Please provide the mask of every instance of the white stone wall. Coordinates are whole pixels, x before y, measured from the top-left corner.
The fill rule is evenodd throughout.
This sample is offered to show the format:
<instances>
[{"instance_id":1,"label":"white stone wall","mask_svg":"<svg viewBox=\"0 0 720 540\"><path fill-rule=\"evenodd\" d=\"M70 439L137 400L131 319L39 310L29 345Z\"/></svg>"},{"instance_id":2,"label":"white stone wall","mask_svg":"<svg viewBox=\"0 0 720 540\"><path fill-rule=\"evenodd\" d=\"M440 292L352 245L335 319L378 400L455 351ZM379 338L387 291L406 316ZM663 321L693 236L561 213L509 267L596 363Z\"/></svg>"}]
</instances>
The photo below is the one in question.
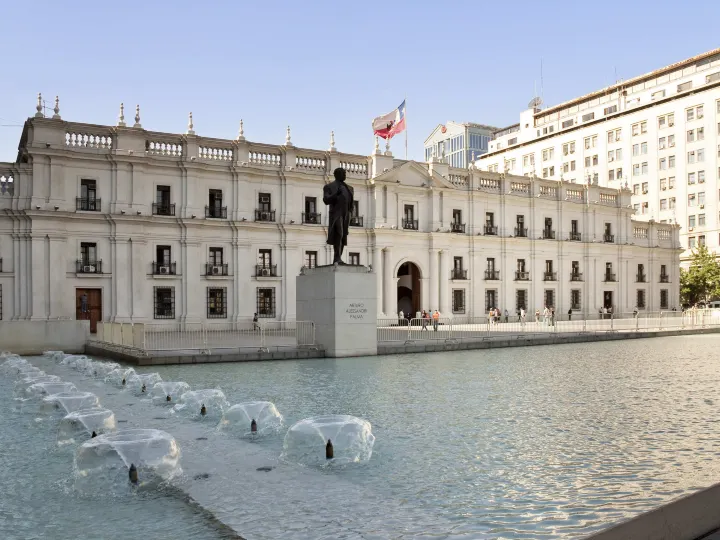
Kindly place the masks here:
<instances>
[{"instance_id":1,"label":"white stone wall","mask_svg":"<svg viewBox=\"0 0 720 540\"><path fill-rule=\"evenodd\" d=\"M174 322L154 319L153 287L175 287L175 323L249 321L256 311L256 289L275 288L275 320L295 319L295 279L304 263L306 251L317 251L317 264L329 264L333 249L325 244L327 212L322 202L322 188L338 165L347 166L364 227L352 227L345 255L359 253L361 265L373 265L377 274L378 315L394 315L397 310L398 269L403 262L413 262L420 271L421 308L441 311L444 316L482 316L485 312L485 289L498 290L498 308L514 311L516 289L527 289L529 310L542 309L545 289L555 290L557 312L567 313L571 289L581 288L581 313L596 314L604 290L613 290L616 312L632 312L638 287L647 290L647 310L660 310L660 288L669 290L669 307L678 306L679 228L673 225L632 221L629 191L452 168L435 160L428 164L402 161L381 153L369 157L283 146L150 132L141 129L92 126L34 117L25 124L18 163L0 163L0 177L12 178L12 189L0 194L0 247L3 320L75 318L75 289L101 288L103 321ZM103 274L75 273L81 242L94 242L103 265ZM98 212L75 210L83 179L95 179L101 204ZM207 319L207 287L227 288L227 317ZM170 245L178 275L152 275L157 245ZM176 216L152 215L156 186L168 185ZM209 189L221 189L228 219L204 218ZM205 276L210 247L223 247L228 276ZM270 249L278 277L256 277L255 267L260 249ZM259 193L271 193L275 222L255 222ZM316 197L322 225L302 224L305 196ZM67 145L67 136L76 133L89 137L110 137L105 147L99 144ZM462 313L452 313L452 290L465 289L465 308ZM404 230L404 205L411 205L420 230ZM146 150L148 142L165 142L182 148L159 154ZM452 279L453 257L462 257L467 279ZM486 258L495 258L500 280L485 280ZM516 263L525 258L530 281L515 282ZM455 209L461 210L465 233L450 232ZM493 212L498 235L484 235L486 212ZM516 215L524 215L528 238L515 238ZM607 262L612 262L618 283L600 283ZM552 218L556 240L541 239L545 218ZM584 282L570 282L571 261L579 261ZM558 281L544 282L545 260L552 260ZM582 242L568 241L571 220L578 220ZM644 264L648 283L635 284L636 264ZM615 243L603 243L604 224L610 222ZM225 159L209 158L203 147L224 150ZM668 267L669 283L659 284L660 264Z\"/></svg>"}]
</instances>

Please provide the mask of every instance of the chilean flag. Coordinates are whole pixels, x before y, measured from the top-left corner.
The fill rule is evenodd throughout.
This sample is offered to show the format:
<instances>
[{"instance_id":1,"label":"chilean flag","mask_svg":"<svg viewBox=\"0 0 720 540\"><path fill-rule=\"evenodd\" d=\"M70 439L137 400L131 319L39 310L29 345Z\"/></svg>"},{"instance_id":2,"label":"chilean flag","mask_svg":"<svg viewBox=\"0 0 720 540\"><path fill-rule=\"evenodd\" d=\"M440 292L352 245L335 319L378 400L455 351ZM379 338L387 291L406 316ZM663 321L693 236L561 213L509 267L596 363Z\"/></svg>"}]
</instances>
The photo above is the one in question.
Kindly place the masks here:
<instances>
[{"instance_id":1,"label":"chilean flag","mask_svg":"<svg viewBox=\"0 0 720 540\"><path fill-rule=\"evenodd\" d=\"M390 139L395 135L405 130L406 126L405 121L405 101L403 101L399 107L391 112L375 118L372 123L374 134L384 139Z\"/></svg>"}]
</instances>

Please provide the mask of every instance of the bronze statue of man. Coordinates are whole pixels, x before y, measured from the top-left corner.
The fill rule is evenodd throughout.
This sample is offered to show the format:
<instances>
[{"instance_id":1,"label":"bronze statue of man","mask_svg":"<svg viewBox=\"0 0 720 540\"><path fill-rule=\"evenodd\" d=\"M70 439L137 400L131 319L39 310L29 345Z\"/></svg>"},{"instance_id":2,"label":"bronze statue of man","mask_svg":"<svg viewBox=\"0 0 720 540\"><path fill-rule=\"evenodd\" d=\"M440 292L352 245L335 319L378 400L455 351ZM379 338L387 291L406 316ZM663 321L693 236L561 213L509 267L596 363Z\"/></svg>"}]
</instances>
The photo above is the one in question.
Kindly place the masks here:
<instances>
[{"instance_id":1,"label":"bronze statue of man","mask_svg":"<svg viewBox=\"0 0 720 540\"><path fill-rule=\"evenodd\" d=\"M323 202L329 206L329 226L327 244L332 245L334 249L334 253L333 264L344 265L341 259L342 253L344 248L347 244L347 238L349 226L350 216L353 204L353 197L354 193L353 188L345 183L346 175L345 169L339 167L334 170L334 182L325 185L323 189Z\"/></svg>"}]
</instances>

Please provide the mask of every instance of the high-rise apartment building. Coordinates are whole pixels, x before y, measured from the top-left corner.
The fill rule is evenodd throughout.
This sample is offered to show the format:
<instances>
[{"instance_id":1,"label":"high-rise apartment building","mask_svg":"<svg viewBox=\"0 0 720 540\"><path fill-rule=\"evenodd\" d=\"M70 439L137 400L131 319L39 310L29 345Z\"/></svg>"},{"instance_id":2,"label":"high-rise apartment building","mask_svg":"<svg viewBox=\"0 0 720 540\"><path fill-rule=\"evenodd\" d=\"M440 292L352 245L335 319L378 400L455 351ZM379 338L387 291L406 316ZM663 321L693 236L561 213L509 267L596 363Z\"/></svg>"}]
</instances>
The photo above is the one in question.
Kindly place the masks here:
<instances>
[{"instance_id":1,"label":"high-rise apartment building","mask_svg":"<svg viewBox=\"0 0 720 540\"><path fill-rule=\"evenodd\" d=\"M691 249L702 243L720 254L720 48L705 53L549 108L540 110L535 99L521 115L519 123L494 133L487 152L475 164L484 170L620 188L626 184L633 191L632 204L637 218L681 225L682 260L689 258Z\"/></svg>"},{"instance_id":2,"label":"high-rise apartment building","mask_svg":"<svg viewBox=\"0 0 720 540\"><path fill-rule=\"evenodd\" d=\"M464 168L474 159L487 152L489 142L497 128L475 123L458 123L450 121L443 125L438 125L425 141L425 160L429 161L433 156L444 159L451 167Z\"/></svg>"}]
</instances>

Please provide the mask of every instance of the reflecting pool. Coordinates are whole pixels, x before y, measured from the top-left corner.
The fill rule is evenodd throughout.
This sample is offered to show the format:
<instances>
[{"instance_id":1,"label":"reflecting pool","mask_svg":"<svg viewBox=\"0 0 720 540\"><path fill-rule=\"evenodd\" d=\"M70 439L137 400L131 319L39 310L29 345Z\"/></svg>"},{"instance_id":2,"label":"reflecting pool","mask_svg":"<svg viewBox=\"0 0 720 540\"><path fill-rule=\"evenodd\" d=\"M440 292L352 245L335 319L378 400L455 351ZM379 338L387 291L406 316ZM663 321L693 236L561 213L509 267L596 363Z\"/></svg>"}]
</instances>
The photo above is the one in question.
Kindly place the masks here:
<instances>
[{"instance_id":1,"label":"reflecting pool","mask_svg":"<svg viewBox=\"0 0 720 540\"><path fill-rule=\"evenodd\" d=\"M248 538L507 538L578 537L715 482L720 445L718 367L719 336L707 335L554 346L381 357L136 368L138 374L158 373L163 381L185 381L192 390L221 389L229 405L261 401L272 402L283 418L283 428L253 440L244 430L218 429L218 418L174 414L172 405L153 403L152 395L118 387L45 358L28 358L36 367L99 397L100 406L114 411L118 427L160 429L174 436L180 448L183 477L151 491L123 492L106 497L78 493L73 484L73 448L57 446L57 419L21 410L13 404L13 380L0 379L0 396L6 404L0 418L0 465L6 475L0 483L5 495L0 503L0 538L42 537L67 538L102 530L102 538L127 538L129 522L138 525L146 538L161 537L167 529L177 538L214 538L229 534L212 517ZM280 460L287 428L308 417L348 414L370 422L375 442L369 462L332 467L316 467ZM196 501L206 512L186 502L182 493Z\"/></svg>"}]
</instances>

